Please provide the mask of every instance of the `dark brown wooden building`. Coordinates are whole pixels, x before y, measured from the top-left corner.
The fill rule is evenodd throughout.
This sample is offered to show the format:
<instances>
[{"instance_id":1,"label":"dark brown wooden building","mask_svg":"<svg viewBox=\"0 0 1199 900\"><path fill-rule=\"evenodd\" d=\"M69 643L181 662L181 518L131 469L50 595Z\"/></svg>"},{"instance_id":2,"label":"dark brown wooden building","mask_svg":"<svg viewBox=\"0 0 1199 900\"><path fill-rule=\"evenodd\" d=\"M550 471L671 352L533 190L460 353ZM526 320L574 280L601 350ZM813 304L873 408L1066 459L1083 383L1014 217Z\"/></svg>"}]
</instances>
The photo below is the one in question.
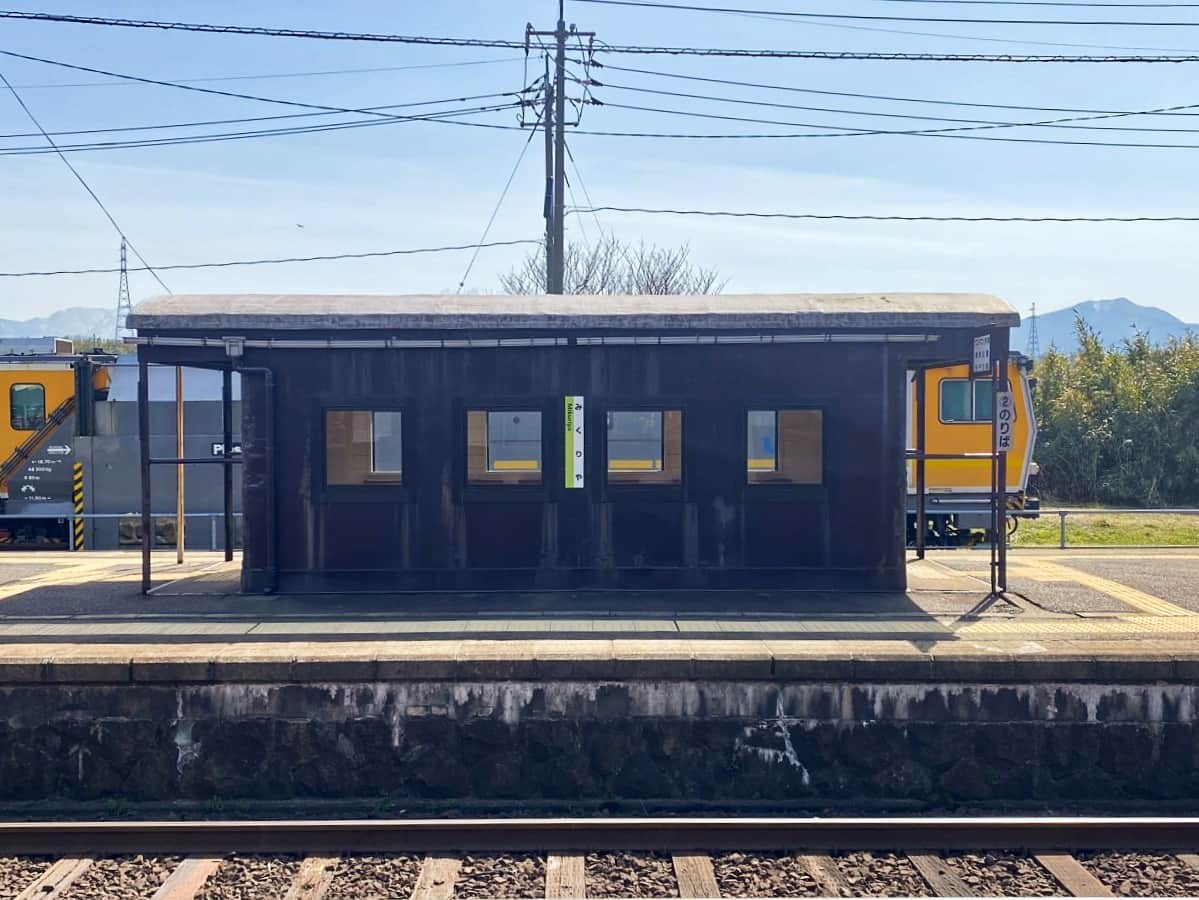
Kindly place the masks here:
<instances>
[{"instance_id":1,"label":"dark brown wooden building","mask_svg":"<svg viewBox=\"0 0 1199 900\"><path fill-rule=\"evenodd\" d=\"M245 590L478 590L596 588L810 588L897 589L905 586L905 378L915 365L969 360L974 337L987 334L998 357L1019 317L1007 303L987 295L881 295L618 296L172 296L144 302L131 315L141 363L212 367L241 371Z\"/></svg>"}]
</instances>

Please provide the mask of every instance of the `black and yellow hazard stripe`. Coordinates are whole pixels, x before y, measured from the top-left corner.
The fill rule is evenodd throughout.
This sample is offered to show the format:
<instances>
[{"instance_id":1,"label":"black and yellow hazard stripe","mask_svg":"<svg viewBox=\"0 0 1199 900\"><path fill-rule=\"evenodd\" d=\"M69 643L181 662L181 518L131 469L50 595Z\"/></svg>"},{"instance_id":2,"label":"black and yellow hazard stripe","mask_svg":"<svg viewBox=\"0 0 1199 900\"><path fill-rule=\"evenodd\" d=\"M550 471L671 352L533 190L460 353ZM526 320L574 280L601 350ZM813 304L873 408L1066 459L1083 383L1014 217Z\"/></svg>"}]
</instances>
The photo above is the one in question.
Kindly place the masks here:
<instances>
[{"instance_id":1,"label":"black and yellow hazard stripe","mask_svg":"<svg viewBox=\"0 0 1199 900\"><path fill-rule=\"evenodd\" d=\"M84 484L83 463L76 461L73 465L73 482L72 495L75 516L73 520L72 543L72 550L83 550L85 545L85 534L83 514L84 510Z\"/></svg>"}]
</instances>

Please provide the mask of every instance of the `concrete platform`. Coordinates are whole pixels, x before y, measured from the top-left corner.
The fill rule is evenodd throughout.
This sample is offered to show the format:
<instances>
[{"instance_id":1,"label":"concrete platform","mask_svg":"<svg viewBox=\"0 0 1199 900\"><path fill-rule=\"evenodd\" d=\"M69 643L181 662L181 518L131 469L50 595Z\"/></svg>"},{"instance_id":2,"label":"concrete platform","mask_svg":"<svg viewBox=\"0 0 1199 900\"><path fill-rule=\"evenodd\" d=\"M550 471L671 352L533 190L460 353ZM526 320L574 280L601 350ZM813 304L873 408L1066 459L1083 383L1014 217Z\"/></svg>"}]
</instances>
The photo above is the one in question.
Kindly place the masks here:
<instances>
[{"instance_id":1,"label":"concrete platform","mask_svg":"<svg viewBox=\"0 0 1199 900\"><path fill-rule=\"evenodd\" d=\"M230 568L200 554L179 570L158 559L161 584L149 598L140 596L137 558L118 554L46 557L0 554L0 809L23 803L302 801L323 798L418 808L424 803L601 805L641 811L667 802L739 809L764 800L782 808L986 808L1199 810L1199 624L1190 572L1198 552L1020 553L1013 560L1018 587L1006 602L987 604L983 553L945 553L912 565L912 589L900 594L611 593L247 597L228 592Z\"/></svg>"},{"instance_id":2,"label":"concrete platform","mask_svg":"<svg viewBox=\"0 0 1199 900\"><path fill-rule=\"evenodd\" d=\"M1012 590L1006 602L986 603L987 553L947 550L910 563L910 590L897 594L603 592L447 595L240 595L234 592L237 567L212 554L191 554L182 568L165 554L154 562L160 579L149 598L138 592L139 560L131 554L0 554L0 683L129 681L326 680L510 677L514 678L715 677L942 680L969 676L998 681L1132 677L1187 680L1199 671L1199 550L1046 551L1022 550L1011 555Z\"/></svg>"}]
</instances>

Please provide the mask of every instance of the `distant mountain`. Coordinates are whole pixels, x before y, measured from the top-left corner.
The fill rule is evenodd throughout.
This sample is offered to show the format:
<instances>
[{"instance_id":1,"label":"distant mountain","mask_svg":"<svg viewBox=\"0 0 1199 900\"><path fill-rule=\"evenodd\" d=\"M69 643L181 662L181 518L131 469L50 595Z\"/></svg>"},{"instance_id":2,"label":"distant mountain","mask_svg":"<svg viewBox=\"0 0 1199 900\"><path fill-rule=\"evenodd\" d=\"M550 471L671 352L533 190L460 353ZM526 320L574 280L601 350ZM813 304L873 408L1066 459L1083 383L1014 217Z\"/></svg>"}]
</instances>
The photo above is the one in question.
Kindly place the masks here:
<instances>
[{"instance_id":1,"label":"distant mountain","mask_svg":"<svg viewBox=\"0 0 1199 900\"><path fill-rule=\"evenodd\" d=\"M113 338L115 329L115 309L72 307L51 313L47 316L22 320L0 319L0 337L31 337L50 336L74 338L88 337Z\"/></svg>"},{"instance_id":2,"label":"distant mountain","mask_svg":"<svg viewBox=\"0 0 1199 900\"><path fill-rule=\"evenodd\" d=\"M1150 340L1156 343L1163 343L1171 337L1182 337L1189 331L1199 333L1199 324L1188 324L1169 313L1156 307L1142 306L1126 298L1118 298L1080 302L1072 307L1037 315L1039 345L1042 353L1054 344L1060 351L1071 352L1077 349L1075 319L1078 315L1099 332L1105 344L1116 346L1125 338L1131 338L1139 331L1148 333ZM1022 314L1023 324L1012 332L1012 348L1024 352L1027 346L1028 316L1026 312Z\"/></svg>"}]
</instances>

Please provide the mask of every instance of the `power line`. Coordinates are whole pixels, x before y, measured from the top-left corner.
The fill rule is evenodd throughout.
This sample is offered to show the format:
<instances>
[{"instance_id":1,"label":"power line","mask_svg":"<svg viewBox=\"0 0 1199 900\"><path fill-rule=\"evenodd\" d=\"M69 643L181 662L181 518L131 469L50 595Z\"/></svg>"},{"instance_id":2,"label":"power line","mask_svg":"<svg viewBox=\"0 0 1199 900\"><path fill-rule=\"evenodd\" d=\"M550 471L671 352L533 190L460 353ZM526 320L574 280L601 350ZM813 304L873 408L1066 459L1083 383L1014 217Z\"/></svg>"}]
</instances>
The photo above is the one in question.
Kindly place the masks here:
<instances>
[{"instance_id":1,"label":"power line","mask_svg":"<svg viewBox=\"0 0 1199 900\"><path fill-rule=\"evenodd\" d=\"M501 40L398 35L382 33L337 32L286 28L245 26L130 19L29 12L13 10L0 10L0 19L12 19L53 23L62 23L168 31L176 31L341 41L396 43L432 46L473 47L524 50L524 42Z\"/></svg>"},{"instance_id":2,"label":"power line","mask_svg":"<svg viewBox=\"0 0 1199 900\"><path fill-rule=\"evenodd\" d=\"M1175 27L1199 27L1199 22L1193 21L1097 20L1019 19L951 17L947 16L914 16L810 12L800 11L701 6L681 3L655 2L648 0L576 0L576 2L628 7L697 12L732 13L803 19L831 19L836 20L913 22L939 24L977 24L1055 26Z\"/></svg>"},{"instance_id":3,"label":"power line","mask_svg":"<svg viewBox=\"0 0 1199 900\"><path fill-rule=\"evenodd\" d=\"M219 125L244 124L331 116L339 113L319 111L315 112L282 114L266 116L243 117L147 125L52 131L51 135L57 137L78 135L105 134L205 127ZM365 107L363 109L371 112L473 101L474 100L514 96L512 91L433 100ZM12 139L38 136L37 132L0 134L0 139Z\"/></svg>"},{"instance_id":4,"label":"power line","mask_svg":"<svg viewBox=\"0 0 1199 900\"><path fill-rule=\"evenodd\" d=\"M595 63L599 67L616 71L657 76L672 79L767 90L884 101L1005 110L1091 114L1112 114L1126 112L1122 110L1062 107L1045 107L1010 104L988 103L921 98L826 90L712 77L691 75L615 65L610 63L603 64ZM1196 115L1192 113L1176 112L1161 115Z\"/></svg>"},{"instance_id":5,"label":"power line","mask_svg":"<svg viewBox=\"0 0 1199 900\"><path fill-rule=\"evenodd\" d=\"M529 134L505 183L496 204L493 209L474 252L471 257L457 288L456 293L461 292L477 258L479 249L485 241L491 229L531 143L537 132L537 127L541 119L540 114L530 130Z\"/></svg>"},{"instance_id":6,"label":"power line","mask_svg":"<svg viewBox=\"0 0 1199 900\"><path fill-rule=\"evenodd\" d=\"M835 61L855 60L929 62L1030 63L1199 63L1199 54L1165 55L1083 55L948 53L886 51L789 50L618 45L600 45L595 49L616 54L712 56L717 57L792 59ZM92 17L0 10L0 19L10 19L160 30L327 40L399 43L433 46L478 47L525 50L524 42L468 38L452 38L324 31Z\"/></svg>"},{"instance_id":7,"label":"power line","mask_svg":"<svg viewBox=\"0 0 1199 900\"><path fill-rule=\"evenodd\" d=\"M25 113L76 179L97 205L124 242L151 275L169 295L170 290L157 273L134 246L109 210L97 194L61 151L19 94L1 71L0 79L4 84Z\"/></svg>"},{"instance_id":8,"label":"power line","mask_svg":"<svg viewBox=\"0 0 1199 900\"><path fill-rule=\"evenodd\" d=\"M1193 216L1172 215L1167 216L983 216L904 215L797 213L713 210L645 208L641 207L600 206L571 209L572 213L588 213L605 212L685 216L824 221L829 220L852 221L956 223L1162 223L1199 222L1199 215Z\"/></svg>"},{"instance_id":9,"label":"power line","mask_svg":"<svg viewBox=\"0 0 1199 900\"><path fill-rule=\"evenodd\" d=\"M759 137L810 139L874 136L911 136L932 138L1073 146L1113 147L1149 149L1199 149L1199 144L1175 144L1171 143L1076 140L969 134L957 133L963 131L995 128L997 126L962 126L950 128L898 130L876 129L832 130L825 132L801 132L785 134L753 135ZM615 103L604 103L608 107L644 112L685 117L781 126L832 129L843 129L847 126L773 120ZM654 136L683 137L683 135L666 135L650 133L623 133L607 132L610 135L649 137ZM704 137L747 137L747 135L704 135ZM600 134L596 132L578 130L575 134Z\"/></svg>"},{"instance_id":10,"label":"power line","mask_svg":"<svg viewBox=\"0 0 1199 900\"><path fill-rule=\"evenodd\" d=\"M1199 109L1199 104L1195 104L1130 111L1108 112L1092 115L1023 122L1015 122L979 119L970 119L877 111L809 106L661 90L608 83L592 82L596 86L628 91L715 102L807 111L829 112L834 114L961 123L970 123L972 128L938 130L949 131L1036 127L1150 133L1199 133L1199 128L1169 128L1138 126L1101 126L1073 125L1069 123L1146 115L1173 114L1188 110ZM835 126L806 126L811 127L831 127Z\"/></svg>"},{"instance_id":11,"label":"power line","mask_svg":"<svg viewBox=\"0 0 1199 900\"><path fill-rule=\"evenodd\" d=\"M490 248L542 243L539 239L521 239L519 240L496 241L480 244L453 245L424 248L361 252L299 257L266 258L202 263L176 264L154 267L160 271L206 269L360 259L471 250L481 247ZM121 271L116 268L77 268L44 271L0 272L1 278L36 277L101 274L112 274ZM131 272L152 270L145 266L126 269Z\"/></svg>"},{"instance_id":12,"label":"power line","mask_svg":"<svg viewBox=\"0 0 1199 900\"><path fill-rule=\"evenodd\" d=\"M511 62L518 57L507 57L477 60L397 66L351 68L293 72L232 75L192 78L171 78L174 82L188 84L256 80L265 80L318 77L353 74L369 74L416 70L479 66ZM28 90L134 86L128 81L92 81L68 83L46 83L15 85L18 89Z\"/></svg>"},{"instance_id":13,"label":"power line","mask_svg":"<svg viewBox=\"0 0 1199 900\"><path fill-rule=\"evenodd\" d=\"M136 149L222 142L280 136L300 135L351 129L412 123L431 123L500 130L522 130L517 126L483 122L469 121L462 117L520 108L520 103L444 111L418 116L357 120L347 122L234 132L220 132L201 135L59 145L58 149L64 152L77 152L128 149ZM0 156L18 156L41 155L52 151L47 148L19 147L0 149Z\"/></svg>"},{"instance_id":14,"label":"power line","mask_svg":"<svg viewBox=\"0 0 1199 900\"><path fill-rule=\"evenodd\" d=\"M410 117L398 116L370 108L351 108L268 97L240 92L228 91L132 75L4 50L0 50L0 55L78 71L83 71L115 78L193 92L314 110L404 119ZM528 89L511 93L517 96L525 94Z\"/></svg>"}]
</instances>

